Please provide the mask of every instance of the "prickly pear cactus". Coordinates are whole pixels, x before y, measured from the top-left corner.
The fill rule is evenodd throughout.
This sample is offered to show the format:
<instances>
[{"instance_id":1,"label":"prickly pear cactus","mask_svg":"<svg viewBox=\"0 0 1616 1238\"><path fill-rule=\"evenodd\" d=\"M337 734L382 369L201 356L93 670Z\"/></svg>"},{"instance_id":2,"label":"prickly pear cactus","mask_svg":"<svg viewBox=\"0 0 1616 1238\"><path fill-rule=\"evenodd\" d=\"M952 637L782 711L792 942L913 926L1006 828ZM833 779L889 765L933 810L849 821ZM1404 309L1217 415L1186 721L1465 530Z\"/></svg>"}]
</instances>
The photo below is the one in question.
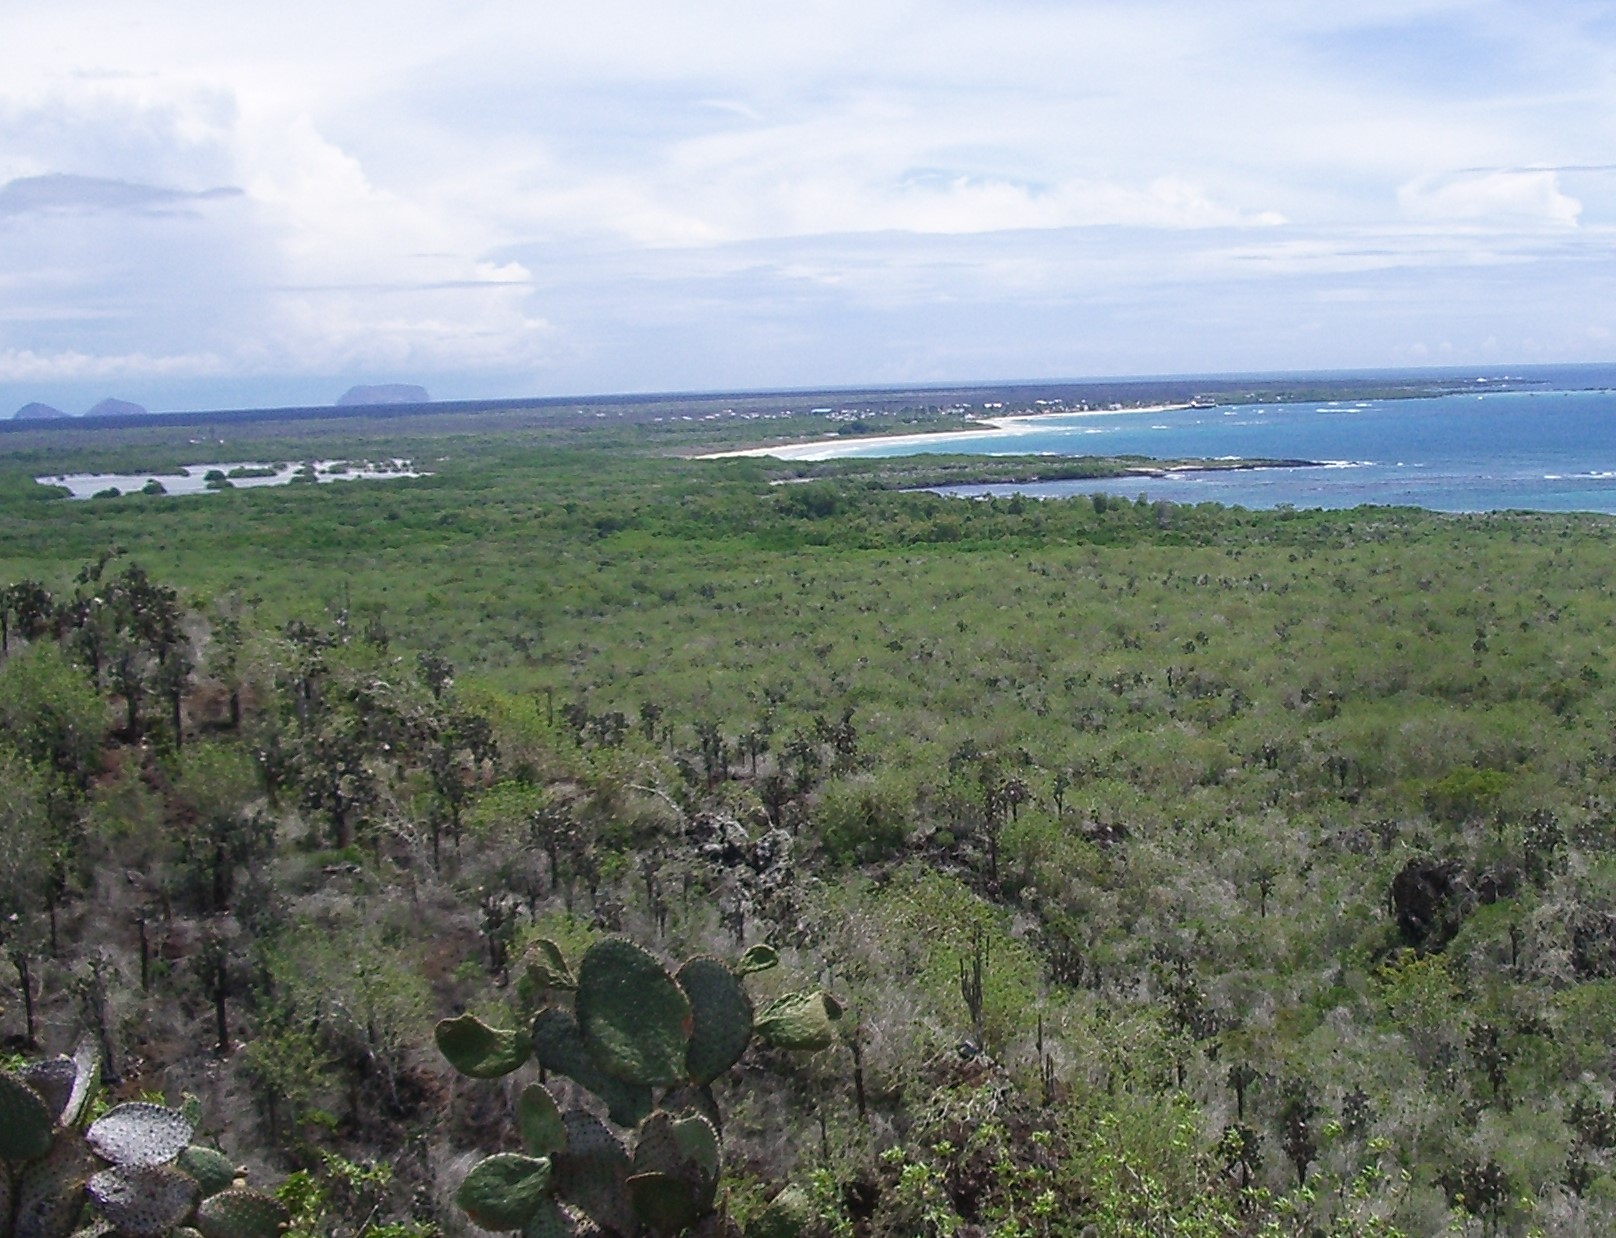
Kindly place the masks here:
<instances>
[{"instance_id":1,"label":"prickly pear cactus","mask_svg":"<svg viewBox=\"0 0 1616 1238\"><path fill-rule=\"evenodd\" d=\"M650 953L623 938L608 938L597 943L585 954L579 969L575 1011L587 1050L598 1065L610 1075L634 1084L669 1086L684 1081L686 1051L692 1034L693 1020L690 1002L683 989Z\"/></svg>"},{"instance_id":2,"label":"prickly pear cactus","mask_svg":"<svg viewBox=\"0 0 1616 1238\"><path fill-rule=\"evenodd\" d=\"M736 1065L761 1029L742 978L778 964L772 948L755 945L734 965L709 957L691 959L673 974L647 950L622 938L607 938L589 947L574 970L553 942L541 941L527 952L517 998L535 1006L529 1027L502 1031L467 1015L439 1023L434 1037L449 1062L470 1078L492 1078L513 1072L531 1058L543 1071L560 1076L603 1105L621 1135L580 1103L562 1106L549 1086L532 1083L519 1094L515 1119L525 1153L495 1155L471 1169L456 1198L473 1223L487 1229L522 1232L525 1238L636 1238L685 1234L714 1238L740 1234L723 1213L721 1119L710 1085ZM765 1008L775 1047L823 1048L831 1042L840 1007L830 995L814 991L788 995ZM570 993L570 1008L555 1001Z\"/></svg>"},{"instance_id":3,"label":"prickly pear cactus","mask_svg":"<svg viewBox=\"0 0 1616 1238\"><path fill-rule=\"evenodd\" d=\"M50 1148L54 1123L53 1115L46 1100L20 1077L9 1073L0 1073L0 1159L13 1162L27 1161L44 1155Z\"/></svg>"},{"instance_id":4,"label":"prickly pear cactus","mask_svg":"<svg viewBox=\"0 0 1616 1238\"><path fill-rule=\"evenodd\" d=\"M214 1149L193 1145L183 1149L174 1164L196 1182L204 1199L229 1189L239 1175L237 1170L223 1154Z\"/></svg>"},{"instance_id":5,"label":"prickly pear cactus","mask_svg":"<svg viewBox=\"0 0 1616 1238\"><path fill-rule=\"evenodd\" d=\"M189 1146L194 1130L193 1124L179 1111L160 1105L142 1102L131 1102L116 1107L91 1124L86 1133L86 1139L93 1151L106 1160L117 1166L157 1166L173 1161Z\"/></svg>"},{"instance_id":6,"label":"prickly pear cactus","mask_svg":"<svg viewBox=\"0 0 1616 1238\"><path fill-rule=\"evenodd\" d=\"M134 1163L114 1166L94 1175L87 1183L88 1195L99 1214L110 1222L119 1233L129 1238L161 1238L189 1217L199 1199L199 1189L193 1179L172 1165Z\"/></svg>"},{"instance_id":7,"label":"prickly pear cactus","mask_svg":"<svg viewBox=\"0 0 1616 1238\"><path fill-rule=\"evenodd\" d=\"M203 1199L196 1211L194 1227L204 1238L273 1238L288 1224L288 1209L272 1196L243 1186L234 1186Z\"/></svg>"},{"instance_id":8,"label":"prickly pear cactus","mask_svg":"<svg viewBox=\"0 0 1616 1238\"><path fill-rule=\"evenodd\" d=\"M753 1031L753 1006L736 974L718 959L698 957L685 962L677 974L678 984L689 997L693 1015L692 1031L686 1047L685 1077L698 1085L710 1083L725 1073L738 1062L750 1042Z\"/></svg>"},{"instance_id":9,"label":"prickly pear cactus","mask_svg":"<svg viewBox=\"0 0 1616 1238\"><path fill-rule=\"evenodd\" d=\"M828 994L815 991L786 994L770 1003L758 1014L754 1029L758 1038L776 1048L799 1050L817 1050L827 1048L835 1042L836 1034L835 1024L842 1012L840 1004Z\"/></svg>"},{"instance_id":10,"label":"prickly pear cactus","mask_svg":"<svg viewBox=\"0 0 1616 1238\"><path fill-rule=\"evenodd\" d=\"M528 1059L532 1044L526 1033L520 1029L507 1031L490 1028L473 1015L466 1014L457 1018L441 1021L435 1030L435 1039L440 1051L459 1072L473 1078L496 1078L518 1068Z\"/></svg>"},{"instance_id":11,"label":"prickly pear cactus","mask_svg":"<svg viewBox=\"0 0 1616 1238\"><path fill-rule=\"evenodd\" d=\"M237 1172L219 1152L190 1144L197 1122L196 1105L181 1110L142 1102L117 1106L83 1130L80 1125L99 1078L99 1060L92 1047L81 1047L73 1058L60 1057L28 1065L16 1073L0 1072L0 1238L69 1238L90 1206L94 1221L81 1233L129 1238L275 1238L289 1217L275 1198L237 1185Z\"/></svg>"}]
</instances>

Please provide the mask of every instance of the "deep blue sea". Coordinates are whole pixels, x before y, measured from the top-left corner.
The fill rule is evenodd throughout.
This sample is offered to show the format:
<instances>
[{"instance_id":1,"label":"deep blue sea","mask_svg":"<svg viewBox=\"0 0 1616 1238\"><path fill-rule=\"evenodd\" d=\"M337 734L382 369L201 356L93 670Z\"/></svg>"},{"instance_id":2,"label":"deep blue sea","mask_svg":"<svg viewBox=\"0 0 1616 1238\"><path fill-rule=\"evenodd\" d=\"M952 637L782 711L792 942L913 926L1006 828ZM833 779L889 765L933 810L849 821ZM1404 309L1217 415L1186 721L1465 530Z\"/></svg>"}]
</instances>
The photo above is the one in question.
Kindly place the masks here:
<instances>
[{"instance_id":1,"label":"deep blue sea","mask_svg":"<svg viewBox=\"0 0 1616 1238\"><path fill-rule=\"evenodd\" d=\"M1061 415L1018 422L1007 432L926 442L851 445L823 454L873 456L942 451L992 454L1143 455L1159 459L1299 459L1321 462L1321 467L1178 473L1167 477L954 489L951 494L1022 493L1043 498L1100 492L1187 503L1212 502L1249 507L1348 508L1366 504L1416 506L1453 513L1513 509L1616 513L1616 390L1478 392L1429 398L1228 406L1160 412Z\"/></svg>"}]
</instances>

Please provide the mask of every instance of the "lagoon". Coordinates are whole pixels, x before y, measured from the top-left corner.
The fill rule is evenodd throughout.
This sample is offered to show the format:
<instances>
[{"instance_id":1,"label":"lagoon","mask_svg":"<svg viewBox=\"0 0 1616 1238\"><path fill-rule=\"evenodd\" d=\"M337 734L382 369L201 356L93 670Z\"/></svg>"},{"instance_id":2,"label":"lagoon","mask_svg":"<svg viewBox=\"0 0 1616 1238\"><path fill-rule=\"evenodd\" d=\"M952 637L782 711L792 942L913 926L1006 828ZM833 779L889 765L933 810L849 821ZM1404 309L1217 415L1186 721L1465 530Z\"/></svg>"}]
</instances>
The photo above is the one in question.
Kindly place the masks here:
<instances>
[{"instance_id":1,"label":"lagoon","mask_svg":"<svg viewBox=\"0 0 1616 1238\"><path fill-rule=\"evenodd\" d=\"M138 494L154 479L162 485L164 495L217 493L217 489L208 483L208 474L223 474L229 485L222 488L246 488L287 485L297 480L322 483L343 480L373 480L382 478L423 476L412 468L409 460L394 459L381 462L333 460L270 464L247 462L193 464L169 471L128 473L82 473L38 476L33 480L42 485L66 488L73 499L88 499L117 490L121 495Z\"/></svg>"}]
</instances>

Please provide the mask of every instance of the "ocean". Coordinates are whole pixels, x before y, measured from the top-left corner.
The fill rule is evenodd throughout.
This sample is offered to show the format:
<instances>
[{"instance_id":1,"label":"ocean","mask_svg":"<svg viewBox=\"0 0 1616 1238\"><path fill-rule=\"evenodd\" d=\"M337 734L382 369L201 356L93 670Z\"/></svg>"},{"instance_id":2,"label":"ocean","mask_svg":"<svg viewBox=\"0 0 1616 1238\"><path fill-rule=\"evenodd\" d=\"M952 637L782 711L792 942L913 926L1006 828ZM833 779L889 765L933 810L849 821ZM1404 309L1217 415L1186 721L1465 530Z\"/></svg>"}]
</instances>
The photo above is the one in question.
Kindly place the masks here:
<instances>
[{"instance_id":1,"label":"ocean","mask_svg":"<svg viewBox=\"0 0 1616 1238\"><path fill-rule=\"evenodd\" d=\"M895 442L826 444L819 456L885 456L927 452L1075 455L1141 455L1159 459L1277 459L1317 461L1317 467L1178 472L1162 477L950 488L948 492L967 495L1020 493L1041 498L1102 493L1188 503L1214 502L1251 508L1351 508L1366 504L1412 506L1449 512L1508 510L1616 512L1616 389L1490 391L1484 378L1474 391L1426 398L1249 404L1150 412L1057 415L1018 420L1005 432Z\"/></svg>"}]
</instances>

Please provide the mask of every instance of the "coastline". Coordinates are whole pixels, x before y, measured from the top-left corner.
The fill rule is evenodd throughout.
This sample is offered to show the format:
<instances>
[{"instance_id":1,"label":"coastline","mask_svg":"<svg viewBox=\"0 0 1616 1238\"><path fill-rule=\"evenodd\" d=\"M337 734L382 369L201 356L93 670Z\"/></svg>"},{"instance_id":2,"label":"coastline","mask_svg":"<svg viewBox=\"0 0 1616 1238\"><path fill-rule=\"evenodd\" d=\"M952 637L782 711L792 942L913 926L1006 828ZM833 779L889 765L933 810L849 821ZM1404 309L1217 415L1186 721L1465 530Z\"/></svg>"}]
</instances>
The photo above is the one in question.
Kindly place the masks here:
<instances>
[{"instance_id":1,"label":"coastline","mask_svg":"<svg viewBox=\"0 0 1616 1238\"><path fill-rule=\"evenodd\" d=\"M926 433L875 435L831 435L821 438L771 446L707 453L692 458L707 459L773 457L784 460L815 462L838 458L854 448L874 446L882 447L919 441L973 443L989 438L1013 438L1019 434L1034 432L1049 423L1074 418L1160 413L1188 409L1190 404L1178 403L1136 407L1072 410L1056 413L1016 414L977 419L974 428Z\"/></svg>"}]
</instances>

